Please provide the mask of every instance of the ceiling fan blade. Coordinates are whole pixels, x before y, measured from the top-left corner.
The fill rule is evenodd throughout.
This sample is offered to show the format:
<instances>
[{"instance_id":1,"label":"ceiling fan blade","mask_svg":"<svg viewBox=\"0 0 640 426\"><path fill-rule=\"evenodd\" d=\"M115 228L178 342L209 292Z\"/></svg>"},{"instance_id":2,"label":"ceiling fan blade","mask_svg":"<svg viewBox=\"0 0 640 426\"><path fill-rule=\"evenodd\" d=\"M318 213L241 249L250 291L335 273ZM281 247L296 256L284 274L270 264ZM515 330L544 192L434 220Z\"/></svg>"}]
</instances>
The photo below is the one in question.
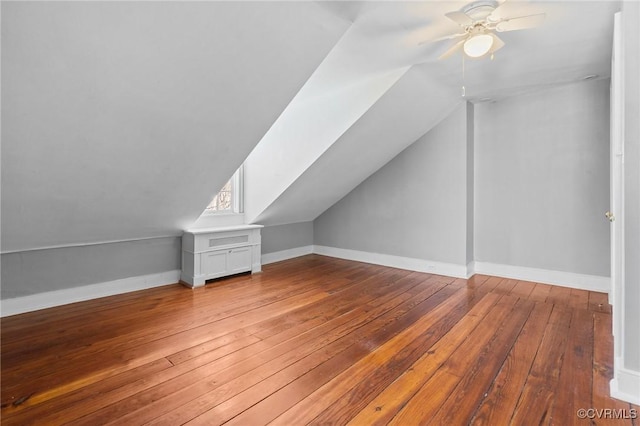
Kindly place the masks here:
<instances>
[{"instance_id":1,"label":"ceiling fan blade","mask_svg":"<svg viewBox=\"0 0 640 426\"><path fill-rule=\"evenodd\" d=\"M496 31L500 32L504 32L525 29L534 28L542 24L545 18L546 14L544 13L537 14L506 19L500 22L496 26Z\"/></svg>"},{"instance_id":2,"label":"ceiling fan blade","mask_svg":"<svg viewBox=\"0 0 640 426\"><path fill-rule=\"evenodd\" d=\"M434 43L446 40L454 39L460 37L467 36L467 33L459 33L457 34L452 34L434 39L426 40L421 41L421 42L417 44L420 45L428 43Z\"/></svg>"},{"instance_id":3,"label":"ceiling fan blade","mask_svg":"<svg viewBox=\"0 0 640 426\"><path fill-rule=\"evenodd\" d=\"M449 57L461 49L463 45L465 40L460 40L451 47L441 55L437 58L440 60L445 59Z\"/></svg>"},{"instance_id":4,"label":"ceiling fan blade","mask_svg":"<svg viewBox=\"0 0 640 426\"><path fill-rule=\"evenodd\" d=\"M504 47L505 44L503 40L501 39L496 35L492 33L491 35L493 39L493 43L491 48L488 53L492 54L503 47Z\"/></svg>"},{"instance_id":5,"label":"ceiling fan blade","mask_svg":"<svg viewBox=\"0 0 640 426\"><path fill-rule=\"evenodd\" d=\"M467 33L456 33L458 34L453 34L445 36L432 40L430 41L436 42L446 40L448 40L460 37L467 36Z\"/></svg>"},{"instance_id":6,"label":"ceiling fan blade","mask_svg":"<svg viewBox=\"0 0 640 426\"><path fill-rule=\"evenodd\" d=\"M467 15L464 13L460 11L452 11L454 12L449 12L444 15L461 26L467 26L473 24L473 20Z\"/></svg>"},{"instance_id":7,"label":"ceiling fan blade","mask_svg":"<svg viewBox=\"0 0 640 426\"><path fill-rule=\"evenodd\" d=\"M492 12L486 18L488 22L495 23L500 21L506 18L505 13L504 6L503 8L504 3L500 5Z\"/></svg>"}]
</instances>

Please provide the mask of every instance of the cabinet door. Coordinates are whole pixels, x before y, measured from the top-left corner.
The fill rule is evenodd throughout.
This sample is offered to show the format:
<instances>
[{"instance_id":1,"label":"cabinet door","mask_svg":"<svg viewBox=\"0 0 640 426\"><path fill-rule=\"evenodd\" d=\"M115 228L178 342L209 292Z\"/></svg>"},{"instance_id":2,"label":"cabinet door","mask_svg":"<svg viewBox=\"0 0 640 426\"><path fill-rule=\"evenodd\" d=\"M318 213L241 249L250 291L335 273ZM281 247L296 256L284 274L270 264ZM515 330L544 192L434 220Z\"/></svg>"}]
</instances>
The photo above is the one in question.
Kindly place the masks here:
<instances>
[{"instance_id":1,"label":"cabinet door","mask_svg":"<svg viewBox=\"0 0 640 426\"><path fill-rule=\"evenodd\" d=\"M222 251L203 253L202 272L207 278L207 279L225 275L227 271L227 251L223 249Z\"/></svg>"},{"instance_id":2,"label":"cabinet door","mask_svg":"<svg viewBox=\"0 0 640 426\"><path fill-rule=\"evenodd\" d=\"M229 273L235 273L248 271L252 269L251 247L243 247L230 250L228 254L228 259Z\"/></svg>"}]
</instances>

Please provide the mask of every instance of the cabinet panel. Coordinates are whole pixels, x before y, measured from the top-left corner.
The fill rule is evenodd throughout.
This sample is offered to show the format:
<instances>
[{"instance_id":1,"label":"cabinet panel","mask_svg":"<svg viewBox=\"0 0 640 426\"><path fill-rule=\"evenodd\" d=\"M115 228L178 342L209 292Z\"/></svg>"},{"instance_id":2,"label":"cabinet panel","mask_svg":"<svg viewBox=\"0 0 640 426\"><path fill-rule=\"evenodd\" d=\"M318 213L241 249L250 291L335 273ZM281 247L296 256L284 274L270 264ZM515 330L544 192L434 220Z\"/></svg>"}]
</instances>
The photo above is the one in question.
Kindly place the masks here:
<instances>
[{"instance_id":1,"label":"cabinet panel","mask_svg":"<svg viewBox=\"0 0 640 426\"><path fill-rule=\"evenodd\" d=\"M229 251L228 256L228 264L230 273L235 273L247 271L251 270L252 264L251 247L245 247L234 249Z\"/></svg>"},{"instance_id":2,"label":"cabinet panel","mask_svg":"<svg viewBox=\"0 0 640 426\"><path fill-rule=\"evenodd\" d=\"M210 252L202 254L203 258L202 266L203 270L200 272L204 275L208 277L215 275L220 276L225 274L227 270L227 255L226 251L219 251L217 252Z\"/></svg>"}]
</instances>

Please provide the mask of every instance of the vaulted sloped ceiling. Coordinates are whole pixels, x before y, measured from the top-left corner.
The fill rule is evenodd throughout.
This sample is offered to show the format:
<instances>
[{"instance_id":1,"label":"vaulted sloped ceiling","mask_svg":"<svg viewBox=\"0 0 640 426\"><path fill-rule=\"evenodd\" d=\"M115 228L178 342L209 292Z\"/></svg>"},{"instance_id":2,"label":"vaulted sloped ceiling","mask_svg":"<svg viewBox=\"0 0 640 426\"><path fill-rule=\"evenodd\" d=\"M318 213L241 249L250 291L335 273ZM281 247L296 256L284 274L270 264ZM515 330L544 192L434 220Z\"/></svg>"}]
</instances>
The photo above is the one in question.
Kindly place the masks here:
<instances>
[{"instance_id":1,"label":"vaulted sloped ceiling","mask_svg":"<svg viewBox=\"0 0 640 426\"><path fill-rule=\"evenodd\" d=\"M605 78L610 67L613 13L620 8L617 1L506 1L512 13L547 12L547 18L540 28L500 34L507 45L493 59L467 60L463 80L461 55L436 60L453 42L423 42L461 30L443 15L466 5L463 1L383 2L2 2L2 248L3 252L76 243L175 235L195 221L213 195L242 163L246 160L246 220L274 225L314 219L444 117L459 101L493 99L578 80L591 73ZM466 99L460 95L464 83Z\"/></svg>"},{"instance_id":2,"label":"vaulted sloped ceiling","mask_svg":"<svg viewBox=\"0 0 640 426\"><path fill-rule=\"evenodd\" d=\"M450 113L460 101L456 91L440 84L420 67L413 67L391 88L355 123L284 190L273 203L260 214L256 221L265 224L290 223L313 220L412 143L433 127Z\"/></svg>"},{"instance_id":3,"label":"vaulted sloped ceiling","mask_svg":"<svg viewBox=\"0 0 640 426\"><path fill-rule=\"evenodd\" d=\"M438 46L418 44L403 31L386 31L384 27L391 11L395 14L391 22L401 22L411 16L412 4L385 4L368 1L353 8L353 3L324 6L338 14L357 15L354 22L249 156L245 164L246 221L273 224L312 220L435 124L458 100L454 90L439 85L432 75L424 74L421 82L421 76L403 77L414 64L432 59ZM360 167L353 167L353 159L360 157ZM368 112L372 107L381 112L372 115ZM386 96L387 91L395 91L396 95ZM399 89L394 89L400 81L405 81ZM365 130L350 131L364 126ZM374 135L371 140L364 135ZM404 114L395 114L400 109ZM357 136L346 136L346 132Z\"/></svg>"},{"instance_id":4,"label":"vaulted sloped ceiling","mask_svg":"<svg viewBox=\"0 0 640 426\"><path fill-rule=\"evenodd\" d=\"M422 42L461 32L461 27L444 17L445 13L458 10L468 2L458 1L426 2L355 2L322 4L331 12L355 21L249 156L246 163L246 218L249 222L269 225L313 220L401 151L427 132L453 109L457 102L491 100L579 80L591 74L606 78L609 68L613 14L619 7L619 3L606 1L546 2L509 0L503 4L509 17L545 12L547 16L544 25L538 28L499 34L507 45L493 59L467 60L463 63L461 53L441 61L437 58L455 42L448 39L437 42ZM582 24L577 26L574 20L579 16Z\"/></svg>"},{"instance_id":5,"label":"vaulted sloped ceiling","mask_svg":"<svg viewBox=\"0 0 640 426\"><path fill-rule=\"evenodd\" d=\"M196 220L215 192L238 167L351 24L312 2L2 2L2 251L8 251L68 244L176 234Z\"/></svg>"}]
</instances>

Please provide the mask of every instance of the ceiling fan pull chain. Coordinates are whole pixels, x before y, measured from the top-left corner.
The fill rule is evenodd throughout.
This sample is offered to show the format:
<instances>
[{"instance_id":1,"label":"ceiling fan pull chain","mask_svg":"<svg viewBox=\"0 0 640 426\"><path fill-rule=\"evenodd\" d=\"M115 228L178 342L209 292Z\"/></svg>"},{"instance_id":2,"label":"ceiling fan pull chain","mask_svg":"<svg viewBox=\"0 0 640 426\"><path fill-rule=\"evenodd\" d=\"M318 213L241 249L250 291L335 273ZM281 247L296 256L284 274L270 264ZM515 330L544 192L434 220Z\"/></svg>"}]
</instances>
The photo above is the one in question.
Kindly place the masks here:
<instances>
[{"instance_id":1,"label":"ceiling fan pull chain","mask_svg":"<svg viewBox=\"0 0 640 426\"><path fill-rule=\"evenodd\" d=\"M465 80L465 56L463 53L462 58L462 85L461 92L463 99L466 95Z\"/></svg>"}]
</instances>

